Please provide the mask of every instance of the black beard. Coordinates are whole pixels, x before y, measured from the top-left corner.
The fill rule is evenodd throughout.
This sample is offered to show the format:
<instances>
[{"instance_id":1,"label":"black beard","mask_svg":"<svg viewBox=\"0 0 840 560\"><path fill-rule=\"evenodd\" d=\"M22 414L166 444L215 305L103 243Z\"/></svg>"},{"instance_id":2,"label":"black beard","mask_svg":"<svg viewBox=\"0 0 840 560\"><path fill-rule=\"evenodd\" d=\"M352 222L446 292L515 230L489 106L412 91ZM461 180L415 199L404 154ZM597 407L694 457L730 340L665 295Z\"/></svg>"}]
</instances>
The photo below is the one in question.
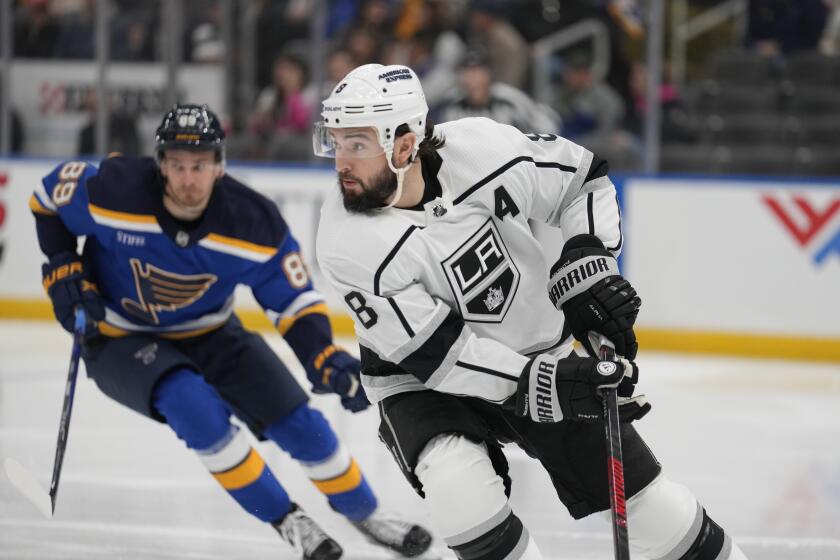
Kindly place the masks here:
<instances>
[{"instance_id":1,"label":"black beard","mask_svg":"<svg viewBox=\"0 0 840 560\"><path fill-rule=\"evenodd\" d=\"M350 213L372 214L375 210L386 206L388 200L395 192L397 188L397 177L389 168L385 168L382 172L372 178L368 184L353 176L339 174L339 184L345 209ZM355 181L361 188L361 194L349 193L344 189L341 183L342 179L349 179Z\"/></svg>"}]
</instances>

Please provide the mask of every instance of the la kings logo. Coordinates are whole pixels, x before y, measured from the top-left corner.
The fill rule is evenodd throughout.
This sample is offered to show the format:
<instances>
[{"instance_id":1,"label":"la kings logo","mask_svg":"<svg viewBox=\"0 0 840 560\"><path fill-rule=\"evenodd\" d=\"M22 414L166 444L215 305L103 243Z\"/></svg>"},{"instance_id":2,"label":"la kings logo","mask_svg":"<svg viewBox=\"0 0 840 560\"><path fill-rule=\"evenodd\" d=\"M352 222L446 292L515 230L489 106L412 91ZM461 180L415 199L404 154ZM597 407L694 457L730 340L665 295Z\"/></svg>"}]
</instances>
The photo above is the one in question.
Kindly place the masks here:
<instances>
[{"instance_id":1,"label":"la kings logo","mask_svg":"<svg viewBox=\"0 0 840 560\"><path fill-rule=\"evenodd\" d=\"M510 306L519 284L520 273L513 262L492 219L488 219L457 251L441 264L464 319L477 322L501 322Z\"/></svg>"}]
</instances>

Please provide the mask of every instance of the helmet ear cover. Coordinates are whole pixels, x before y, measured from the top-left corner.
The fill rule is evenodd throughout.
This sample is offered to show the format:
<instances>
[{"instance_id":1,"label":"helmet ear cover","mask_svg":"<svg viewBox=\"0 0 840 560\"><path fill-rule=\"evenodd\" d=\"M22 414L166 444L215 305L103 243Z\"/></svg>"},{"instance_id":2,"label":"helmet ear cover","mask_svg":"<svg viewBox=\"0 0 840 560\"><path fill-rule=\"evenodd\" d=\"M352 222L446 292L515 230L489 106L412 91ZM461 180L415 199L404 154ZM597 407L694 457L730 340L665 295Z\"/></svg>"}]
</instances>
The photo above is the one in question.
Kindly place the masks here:
<instances>
[{"instance_id":1,"label":"helmet ear cover","mask_svg":"<svg viewBox=\"0 0 840 560\"><path fill-rule=\"evenodd\" d=\"M336 86L332 93L322 104L322 121L316 124L313 139L313 148L316 155L323 157L335 157L335 147L327 130L333 128L372 128L376 131L378 140L387 157L390 166L398 126L404 125L417 136L412 157L416 156L420 144L425 137L425 127L428 108L421 84L417 76L410 68L400 65L385 66L378 64L367 64L354 69Z\"/></svg>"},{"instance_id":2,"label":"helmet ear cover","mask_svg":"<svg viewBox=\"0 0 840 560\"><path fill-rule=\"evenodd\" d=\"M176 104L163 118L155 133L155 153L158 161L163 160L165 150L214 151L217 162L224 162L225 154L225 133L220 121L207 105L185 104Z\"/></svg>"}]
</instances>

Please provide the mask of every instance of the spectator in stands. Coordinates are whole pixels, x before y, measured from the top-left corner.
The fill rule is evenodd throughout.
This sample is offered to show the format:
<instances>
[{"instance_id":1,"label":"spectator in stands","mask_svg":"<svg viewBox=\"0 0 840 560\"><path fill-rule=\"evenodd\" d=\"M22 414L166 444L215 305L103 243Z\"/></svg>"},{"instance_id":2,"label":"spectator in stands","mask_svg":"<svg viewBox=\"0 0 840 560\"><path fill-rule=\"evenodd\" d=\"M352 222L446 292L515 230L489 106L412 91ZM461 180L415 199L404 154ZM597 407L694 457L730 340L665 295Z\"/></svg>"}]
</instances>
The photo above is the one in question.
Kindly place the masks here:
<instances>
[{"instance_id":1,"label":"spectator in stands","mask_svg":"<svg viewBox=\"0 0 840 560\"><path fill-rule=\"evenodd\" d=\"M475 116L488 117L498 122L511 125L524 132L555 133L559 131L559 121L556 114L548 107L538 104L523 92L507 84L495 81L492 69L484 54L477 52L470 52L466 57L459 74L460 89L454 97L435 111L437 116L434 120L442 122Z\"/></svg>"},{"instance_id":2,"label":"spectator in stands","mask_svg":"<svg viewBox=\"0 0 840 560\"><path fill-rule=\"evenodd\" d=\"M562 82L553 105L559 112L563 123L562 135L610 160L621 162L622 168L630 168L639 154L639 146L637 140L621 127L625 114L625 108L621 98L615 90L604 81L593 74L591 66L591 54L578 49L565 56L565 68L562 74Z\"/></svg>"},{"instance_id":3,"label":"spectator in stands","mask_svg":"<svg viewBox=\"0 0 840 560\"><path fill-rule=\"evenodd\" d=\"M154 41L151 35L152 26L155 16L155 6L147 4L137 4L130 2L122 2L112 12L109 24L109 55L112 60L131 61L150 61L154 59ZM80 2L68 2L64 3L59 21L60 30L52 56L59 58L90 60L94 59L96 54L96 12L98 4L95 0L84 0Z\"/></svg>"},{"instance_id":4,"label":"spectator in stands","mask_svg":"<svg viewBox=\"0 0 840 560\"><path fill-rule=\"evenodd\" d=\"M276 54L287 50L289 44L301 41L308 41L311 30L312 9L315 3L307 0L255 0L248 3L249 9L258 10L256 25L256 47L255 52L256 58L257 84L260 89L272 84L273 66ZM334 9L335 0L330 0L330 12ZM348 2L354 0L342 0Z\"/></svg>"},{"instance_id":5,"label":"spectator in stands","mask_svg":"<svg viewBox=\"0 0 840 560\"><path fill-rule=\"evenodd\" d=\"M355 61L351 53L345 49L337 48L328 53L325 65L325 74L321 94L317 99L323 99L329 96L334 88L340 80L356 67Z\"/></svg>"},{"instance_id":6,"label":"spectator in stands","mask_svg":"<svg viewBox=\"0 0 840 560\"><path fill-rule=\"evenodd\" d=\"M16 15L14 27L13 55L17 57L36 58L50 58L53 54L59 33L59 26L50 9L48 0L31 0L20 6Z\"/></svg>"},{"instance_id":7,"label":"spectator in stands","mask_svg":"<svg viewBox=\"0 0 840 560\"><path fill-rule=\"evenodd\" d=\"M97 92L92 88L86 94L84 104L89 116L87 123L83 126L78 135L77 154L84 155L104 155L115 152L127 155L141 155L140 142L135 115L129 114L121 110L111 110L108 119L108 140L105 149L105 153L98 153L96 146L97 108Z\"/></svg>"},{"instance_id":8,"label":"spectator in stands","mask_svg":"<svg viewBox=\"0 0 840 560\"><path fill-rule=\"evenodd\" d=\"M748 9L747 46L766 56L776 57L800 50L816 50L827 18L827 7L824 0L749 0Z\"/></svg>"},{"instance_id":9,"label":"spectator in stands","mask_svg":"<svg viewBox=\"0 0 840 560\"><path fill-rule=\"evenodd\" d=\"M378 63L381 57L382 49L382 43L380 43L380 35L373 32L366 28L361 27L349 30L343 45L351 54L358 65L370 63Z\"/></svg>"},{"instance_id":10,"label":"spectator in stands","mask_svg":"<svg viewBox=\"0 0 840 560\"><path fill-rule=\"evenodd\" d=\"M256 141L254 156L277 159L306 160L311 153L311 127L316 93L307 87L308 75L306 66L302 59L292 53L283 53L274 62L273 83L261 92L256 103L256 109L251 118L250 131Z\"/></svg>"},{"instance_id":11,"label":"spectator in stands","mask_svg":"<svg viewBox=\"0 0 840 560\"><path fill-rule=\"evenodd\" d=\"M605 81L621 98L628 115L633 112L633 97L629 87L630 71L634 53L642 52L644 31L641 20L642 12L639 0L564 0L560 2L544 2L540 0L523 0L516 3L516 9L509 18L530 44L552 35L566 33L576 25L586 21L595 21L606 27L609 58L604 62L608 64ZM692 5L702 0L692 0ZM709 0L716 3L721 0Z\"/></svg>"},{"instance_id":12,"label":"spectator in stands","mask_svg":"<svg viewBox=\"0 0 840 560\"><path fill-rule=\"evenodd\" d=\"M471 47L485 49L489 63L496 81L505 83L521 90L527 87L526 82L529 70L529 47L519 32L503 18L507 15L505 4L499 0L479 0L474 3L469 12L469 22L468 43Z\"/></svg>"},{"instance_id":13,"label":"spectator in stands","mask_svg":"<svg viewBox=\"0 0 840 560\"><path fill-rule=\"evenodd\" d=\"M60 30L54 54L56 58L79 59L93 59L95 52L95 16L96 0L86 0L73 10L65 12L60 19Z\"/></svg>"},{"instance_id":14,"label":"spectator in stands","mask_svg":"<svg viewBox=\"0 0 840 560\"><path fill-rule=\"evenodd\" d=\"M348 44L356 31L361 31L372 37L374 43L380 46L394 37L394 12L391 1L386 0L357 0L357 9L346 14L352 18L345 21L337 34L338 42Z\"/></svg>"},{"instance_id":15,"label":"spectator in stands","mask_svg":"<svg viewBox=\"0 0 840 560\"><path fill-rule=\"evenodd\" d=\"M431 106L439 105L458 91L458 68L465 50L464 42L454 32L436 36L430 31L423 30L410 38L384 45L381 61L383 65L400 64L413 68L423 84L427 102Z\"/></svg>"},{"instance_id":16,"label":"spectator in stands","mask_svg":"<svg viewBox=\"0 0 840 560\"><path fill-rule=\"evenodd\" d=\"M186 60L198 63L218 63L223 61L225 46L222 37L222 21L223 15L221 3L217 1L206 1L197 5L204 9L195 10L193 16L195 20L187 35Z\"/></svg>"},{"instance_id":17,"label":"spectator in stands","mask_svg":"<svg viewBox=\"0 0 840 560\"><path fill-rule=\"evenodd\" d=\"M154 17L152 12L135 10L118 14L113 21L111 27L111 36L110 55L113 60L124 61L153 61L155 57L155 51L154 38L151 33L152 27L151 23Z\"/></svg>"},{"instance_id":18,"label":"spectator in stands","mask_svg":"<svg viewBox=\"0 0 840 560\"><path fill-rule=\"evenodd\" d=\"M668 80L667 65L663 82L661 84L658 99L661 110L661 138L663 142L691 142L697 140L696 135L689 122L689 117L681 98L680 93L674 84ZM635 61L631 67L630 87L635 107L635 111L629 113L625 121L628 130L641 137L646 112L647 86L647 67L643 62Z\"/></svg>"},{"instance_id":19,"label":"spectator in stands","mask_svg":"<svg viewBox=\"0 0 840 560\"><path fill-rule=\"evenodd\" d=\"M415 70L422 81L427 102L432 107L446 100L457 88L457 77L459 66L466 51L466 46L459 33L455 30L464 12L464 6L443 0L432 0L421 2L406 2L396 24L396 37L404 47L405 55L398 59L399 49L385 48L382 61L385 65L394 63L407 65Z\"/></svg>"}]
</instances>

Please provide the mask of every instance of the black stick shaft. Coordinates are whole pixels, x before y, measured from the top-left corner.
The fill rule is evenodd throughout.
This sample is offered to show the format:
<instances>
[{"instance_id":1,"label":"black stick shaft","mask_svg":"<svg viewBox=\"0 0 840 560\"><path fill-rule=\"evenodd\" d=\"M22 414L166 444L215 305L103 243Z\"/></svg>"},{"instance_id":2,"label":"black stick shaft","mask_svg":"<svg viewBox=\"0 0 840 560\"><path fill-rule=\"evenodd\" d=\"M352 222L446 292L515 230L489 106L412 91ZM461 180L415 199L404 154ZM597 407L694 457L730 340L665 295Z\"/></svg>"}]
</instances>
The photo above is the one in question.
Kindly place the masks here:
<instances>
[{"instance_id":1,"label":"black stick shaft","mask_svg":"<svg viewBox=\"0 0 840 560\"><path fill-rule=\"evenodd\" d=\"M615 558L617 560L630 560L625 492L623 456L621 442L619 414L616 389L603 390L604 414L605 418L608 464L608 477ZM602 346L600 351L602 359L615 360L614 350L608 346Z\"/></svg>"},{"instance_id":2,"label":"black stick shaft","mask_svg":"<svg viewBox=\"0 0 840 560\"><path fill-rule=\"evenodd\" d=\"M60 422L53 470L49 494L54 514L57 494L67 442L79 363L81 355L83 334L86 320L84 311L77 309L73 340L73 344L65 389L63 405Z\"/></svg>"}]
</instances>

